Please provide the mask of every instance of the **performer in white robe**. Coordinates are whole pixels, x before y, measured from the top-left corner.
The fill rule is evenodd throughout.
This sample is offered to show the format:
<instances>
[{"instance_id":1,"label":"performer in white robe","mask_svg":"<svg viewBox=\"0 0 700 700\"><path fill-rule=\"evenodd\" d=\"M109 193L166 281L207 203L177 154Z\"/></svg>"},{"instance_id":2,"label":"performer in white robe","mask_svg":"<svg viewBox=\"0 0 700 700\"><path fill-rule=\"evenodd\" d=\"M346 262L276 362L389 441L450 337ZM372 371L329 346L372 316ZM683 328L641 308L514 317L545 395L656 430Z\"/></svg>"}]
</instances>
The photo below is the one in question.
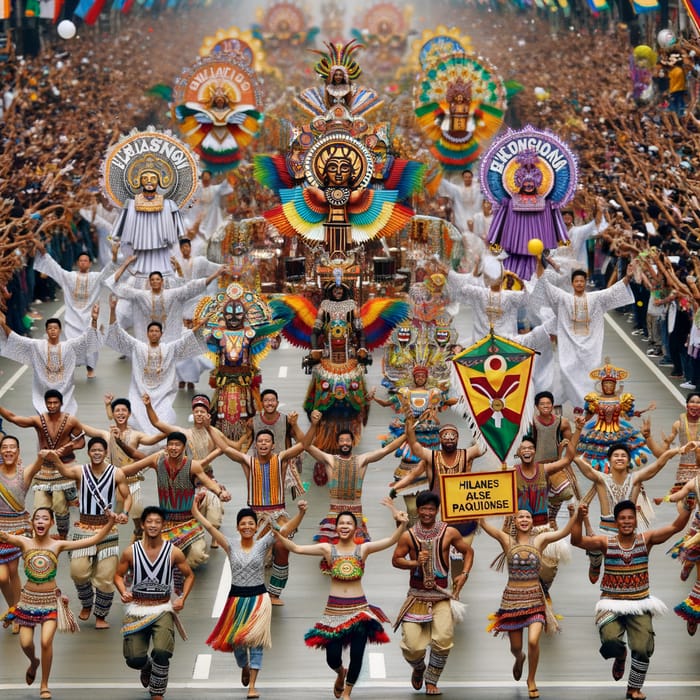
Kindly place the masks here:
<instances>
[{"instance_id":1,"label":"performer in white robe","mask_svg":"<svg viewBox=\"0 0 700 700\"><path fill-rule=\"evenodd\" d=\"M134 336L138 338L146 337L147 326L152 321L158 321L163 326L163 342L170 342L180 338L183 328L183 313L185 305L189 300L203 295L208 284L221 272L216 270L205 279L195 279L183 285L167 289L163 289L163 275L158 271L151 272L148 279L149 289L139 289L122 281L121 276L126 267L136 260L134 255L125 261L121 268L106 280L105 284L119 297L132 301L132 316Z\"/></svg>"},{"instance_id":2,"label":"performer in white robe","mask_svg":"<svg viewBox=\"0 0 700 700\"><path fill-rule=\"evenodd\" d=\"M107 345L121 354L129 356L132 364L131 381L129 392L133 420L138 429L150 435L156 432L149 420L142 400L143 394L149 394L153 408L165 423L175 424L176 418L173 402L177 391L176 362L202 354L205 350L191 330L181 330L179 338L173 342L161 343L162 332L158 327L160 323L153 321L148 331L148 342L137 340L116 324L116 299L110 299L110 324L105 341Z\"/></svg>"},{"instance_id":3,"label":"performer in white robe","mask_svg":"<svg viewBox=\"0 0 700 700\"><path fill-rule=\"evenodd\" d=\"M114 271L114 264L111 262L99 272L90 271L91 263L90 256L86 253L82 253L78 256L76 272L65 270L49 255L42 251L35 256L34 270L54 279L62 289L65 303L64 332L66 338L70 340L83 334L90 327L92 306L99 301L103 280ZM78 365L87 364L88 377L93 378L99 352L95 351L85 358L78 358Z\"/></svg>"},{"instance_id":4,"label":"performer in white robe","mask_svg":"<svg viewBox=\"0 0 700 700\"><path fill-rule=\"evenodd\" d=\"M542 274L543 270L542 263L538 260L538 271L539 279L536 286L537 291L543 294L547 304L552 308L557 319L558 356L561 375L562 401L569 400L574 407L583 407L585 394L590 390L590 370L601 365L604 334L604 315L607 311L635 302L629 284L634 266L629 264L625 278L607 289L586 293L587 274L581 270L572 272L573 294L557 287Z\"/></svg>"},{"instance_id":5,"label":"performer in white robe","mask_svg":"<svg viewBox=\"0 0 700 700\"><path fill-rule=\"evenodd\" d=\"M518 335L518 309L527 303L527 291L502 290L500 279L489 286L478 281L471 275L465 274L460 274L451 270L447 273L448 289L451 301L468 303L472 311L472 330L471 343L476 342L489 333L492 326L496 334L509 337Z\"/></svg>"},{"instance_id":6,"label":"performer in white robe","mask_svg":"<svg viewBox=\"0 0 700 700\"><path fill-rule=\"evenodd\" d=\"M463 233L469 232L468 221L473 221L476 214L482 210L482 203L483 195L478 180L475 180L472 171L467 169L462 172L463 183L459 184L451 182L445 178L442 179L438 188L438 195L450 199L452 204L453 218L454 225Z\"/></svg>"},{"instance_id":7,"label":"performer in white robe","mask_svg":"<svg viewBox=\"0 0 700 700\"><path fill-rule=\"evenodd\" d=\"M95 304L92 308L91 317L91 326L79 336L65 341L60 341L61 325L59 319L46 319L46 339L34 339L20 336L7 326L4 313L0 312L0 355L30 367L33 371L32 388L32 403L37 413L41 414L46 410L44 398L45 392L50 389L58 390L63 396L63 411L76 416L78 407L74 395L74 372L79 359L99 351L100 339L97 330L97 320L99 313L99 305Z\"/></svg>"},{"instance_id":8,"label":"performer in white robe","mask_svg":"<svg viewBox=\"0 0 700 700\"><path fill-rule=\"evenodd\" d=\"M195 195L196 203L191 207L183 212L184 219L187 231L187 237L191 238L193 255L198 256L206 254L208 243L215 232L225 224L225 218L223 213L222 198L233 191L229 181L225 180L218 184L211 184L212 180L211 172L204 170L201 175L201 182Z\"/></svg>"}]
</instances>

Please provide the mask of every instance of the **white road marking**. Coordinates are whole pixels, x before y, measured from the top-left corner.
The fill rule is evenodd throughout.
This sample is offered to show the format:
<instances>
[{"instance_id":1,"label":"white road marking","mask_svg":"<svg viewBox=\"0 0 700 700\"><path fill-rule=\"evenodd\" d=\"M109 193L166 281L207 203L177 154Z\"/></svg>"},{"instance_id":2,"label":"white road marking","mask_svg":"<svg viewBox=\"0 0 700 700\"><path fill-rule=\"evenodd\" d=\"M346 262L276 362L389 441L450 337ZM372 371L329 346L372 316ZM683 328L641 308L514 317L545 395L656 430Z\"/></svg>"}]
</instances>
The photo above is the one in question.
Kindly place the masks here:
<instances>
[{"instance_id":1,"label":"white road marking","mask_svg":"<svg viewBox=\"0 0 700 700\"><path fill-rule=\"evenodd\" d=\"M218 618L223 611L231 585L231 572L228 558L226 558L223 563L222 571L214 604L211 615L212 618Z\"/></svg>"},{"instance_id":2,"label":"white road marking","mask_svg":"<svg viewBox=\"0 0 700 700\"><path fill-rule=\"evenodd\" d=\"M288 374L288 370L287 366L280 366L278 372L278 378L286 378Z\"/></svg>"},{"instance_id":3,"label":"white road marking","mask_svg":"<svg viewBox=\"0 0 700 700\"><path fill-rule=\"evenodd\" d=\"M378 652L369 652L368 657L369 677L373 679L386 679L386 672L385 657L384 653Z\"/></svg>"},{"instance_id":4,"label":"white road marking","mask_svg":"<svg viewBox=\"0 0 700 700\"><path fill-rule=\"evenodd\" d=\"M449 682L441 679L440 686L446 688L523 689L523 682L507 681L476 681L472 682L464 681ZM620 686L611 681L572 680L552 682L538 680L538 686L552 689L561 688L567 689L572 688L614 688L619 690ZM309 679L296 680L288 679L283 681L255 683L257 688L308 689L328 689L327 679L316 681ZM51 681L52 689L72 689L76 690L101 689L142 689L141 683L64 683ZM231 678L218 681L180 682L169 681L168 689L215 689L231 690ZM664 679L655 681L645 680L644 688L700 688L700 681L673 681ZM365 688L372 687L386 689L406 690L408 679L393 681L374 682ZM27 690L27 685L18 683L11 684L0 684L0 690Z\"/></svg>"},{"instance_id":5,"label":"white road marking","mask_svg":"<svg viewBox=\"0 0 700 700\"><path fill-rule=\"evenodd\" d=\"M194 665L193 680L208 680L209 678L212 659L212 654L198 654Z\"/></svg>"}]
</instances>

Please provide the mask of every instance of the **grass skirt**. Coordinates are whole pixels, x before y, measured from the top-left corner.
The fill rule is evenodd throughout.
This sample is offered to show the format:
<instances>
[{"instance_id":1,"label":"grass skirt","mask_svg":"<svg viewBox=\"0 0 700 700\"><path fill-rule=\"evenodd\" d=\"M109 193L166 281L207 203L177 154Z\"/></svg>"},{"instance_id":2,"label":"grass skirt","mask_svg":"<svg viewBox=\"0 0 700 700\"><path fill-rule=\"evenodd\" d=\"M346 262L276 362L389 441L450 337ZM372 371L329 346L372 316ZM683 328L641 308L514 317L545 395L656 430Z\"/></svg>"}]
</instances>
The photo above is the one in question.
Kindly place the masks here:
<instances>
[{"instance_id":1,"label":"grass skirt","mask_svg":"<svg viewBox=\"0 0 700 700\"><path fill-rule=\"evenodd\" d=\"M234 647L271 647L271 604L269 595L266 591L264 594L243 597L237 596L230 596L215 627L205 642L216 650L223 652L233 652Z\"/></svg>"}]
</instances>

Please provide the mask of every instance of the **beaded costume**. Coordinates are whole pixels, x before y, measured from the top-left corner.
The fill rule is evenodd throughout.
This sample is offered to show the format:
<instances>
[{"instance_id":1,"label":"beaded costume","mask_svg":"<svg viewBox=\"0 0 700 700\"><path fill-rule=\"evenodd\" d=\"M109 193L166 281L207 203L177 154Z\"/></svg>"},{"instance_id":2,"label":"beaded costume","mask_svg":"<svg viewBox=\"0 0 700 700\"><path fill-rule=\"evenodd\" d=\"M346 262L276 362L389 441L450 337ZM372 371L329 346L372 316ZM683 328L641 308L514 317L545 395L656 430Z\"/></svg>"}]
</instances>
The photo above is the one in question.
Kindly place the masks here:
<instances>
[{"instance_id":1,"label":"beaded costume","mask_svg":"<svg viewBox=\"0 0 700 700\"><path fill-rule=\"evenodd\" d=\"M322 619L310 630L305 635L306 646L317 648L324 648L331 642L340 640L343 646L348 646L354 633L362 629L369 642L380 644L390 642L389 637L384 631L381 623L389 621L381 609L368 603L363 595L351 598L329 596ZM332 578L339 581L359 581L364 573L364 564L360 552L360 545L356 546L353 554L339 554L336 547L332 545L329 572Z\"/></svg>"},{"instance_id":2,"label":"beaded costume","mask_svg":"<svg viewBox=\"0 0 700 700\"><path fill-rule=\"evenodd\" d=\"M493 620L487 631L493 631L495 635L521 629L537 622L543 623L547 632L558 631L547 624L545 596L539 578L541 563L540 551L533 545L531 540L528 544L520 544L511 539L511 545L506 556L509 579L503 594L499 610L489 618Z\"/></svg>"},{"instance_id":3,"label":"beaded costume","mask_svg":"<svg viewBox=\"0 0 700 700\"><path fill-rule=\"evenodd\" d=\"M21 626L31 627L40 626L45 622L58 619L58 605L56 587L46 591L36 591L23 588L18 603L7 612L5 620L16 622ZM56 555L48 549L32 549L23 554L25 575L28 581L35 584L43 584L53 582L56 578L58 562Z\"/></svg>"},{"instance_id":4,"label":"beaded costume","mask_svg":"<svg viewBox=\"0 0 700 700\"><path fill-rule=\"evenodd\" d=\"M24 480L24 468L19 462L16 466L15 476L7 477L0 469L0 531L10 534L30 536L31 528L29 517L24 505L27 491ZM21 554L20 548L5 542L0 542L0 565L5 565L19 558Z\"/></svg>"}]
</instances>

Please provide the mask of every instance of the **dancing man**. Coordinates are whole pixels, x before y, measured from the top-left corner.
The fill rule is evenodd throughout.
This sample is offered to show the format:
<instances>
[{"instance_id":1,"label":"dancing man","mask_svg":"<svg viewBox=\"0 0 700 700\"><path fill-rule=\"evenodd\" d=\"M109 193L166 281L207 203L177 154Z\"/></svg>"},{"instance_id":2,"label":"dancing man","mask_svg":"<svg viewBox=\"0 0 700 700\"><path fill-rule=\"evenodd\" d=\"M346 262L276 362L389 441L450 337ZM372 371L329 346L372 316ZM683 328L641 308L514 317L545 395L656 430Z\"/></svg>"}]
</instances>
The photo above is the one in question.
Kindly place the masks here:
<instances>
[{"instance_id":1,"label":"dancing man","mask_svg":"<svg viewBox=\"0 0 700 700\"><path fill-rule=\"evenodd\" d=\"M571 543L587 551L602 551L605 557L603 577L601 583L601 599L596 606L596 620L601 642L600 652L604 659L614 658L612 670L613 679L617 681L624 677L627 648L624 639L626 633L632 659L626 695L627 700L645 700L646 696L641 692L654 648L653 614L665 612L666 606L649 592L649 552L652 546L663 543L686 527L691 511L683 509L671 524L641 533L637 533L637 508L633 501L625 500L615 504L614 513L617 535L583 536L582 522L589 512L587 504L581 503L571 534Z\"/></svg>"},{"instance_id":2,"label":"dancing man","mask_svg":"<svg viewBox=\"0 0 700 700\"><path fill-rule=\"evenodd\" d=\"M126 608L123 627L123 654L128 666L140 671L140 679L143 686L148 689L152 700L162 700L167 688L170 659L174 650L175 626L184 635L176 616L182 610L194 583L194 575L182 551L162 536L166 513L156 506L148 506L143 510L142 519L144 532L143 539L134 543L123 552L113 580ZM182 592L171 601L175 569L180 572L183 579ZM126 583L127 576L131 579L130 590Z\"/></svg>"}]
</instances>

